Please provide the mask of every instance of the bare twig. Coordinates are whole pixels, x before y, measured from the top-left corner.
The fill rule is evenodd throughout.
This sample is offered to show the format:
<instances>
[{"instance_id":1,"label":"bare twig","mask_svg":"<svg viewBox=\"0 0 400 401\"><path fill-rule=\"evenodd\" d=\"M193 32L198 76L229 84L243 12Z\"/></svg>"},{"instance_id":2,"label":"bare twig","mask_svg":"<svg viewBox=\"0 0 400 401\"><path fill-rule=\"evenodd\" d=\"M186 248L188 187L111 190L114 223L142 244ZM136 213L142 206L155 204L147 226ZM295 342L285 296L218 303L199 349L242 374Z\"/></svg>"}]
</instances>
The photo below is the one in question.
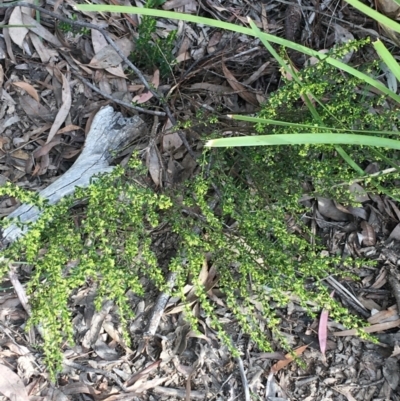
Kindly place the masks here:
<instances>
[{"instance_id":1,"label":"bare twig","mask_svg":"<svg viewBox=\"0 0 400 401\"><path fill-rule=\"evenodd\" d=\"M238 357L236 358L238 365L240 374L242 382L243 389L246 401L250 401L251 400L250 395L249 387L245 372L244 373L244 368L242 360L240 357Z\"/></svg>"}]
</instances>

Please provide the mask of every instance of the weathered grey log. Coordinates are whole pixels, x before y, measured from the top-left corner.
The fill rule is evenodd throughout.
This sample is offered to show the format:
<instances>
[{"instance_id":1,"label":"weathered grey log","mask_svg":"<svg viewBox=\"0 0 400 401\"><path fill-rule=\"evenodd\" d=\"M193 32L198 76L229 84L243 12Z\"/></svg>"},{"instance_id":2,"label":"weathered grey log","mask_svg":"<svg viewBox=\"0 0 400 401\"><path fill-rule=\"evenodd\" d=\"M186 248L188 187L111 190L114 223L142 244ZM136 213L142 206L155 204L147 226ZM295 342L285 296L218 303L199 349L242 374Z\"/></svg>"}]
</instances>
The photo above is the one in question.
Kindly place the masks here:
<instances>
[{"instance_id":1,"label":"weathered grey log","mask_svg":"<svg viewBox=\"0 0 400 401\"><path fill-rule=\"evenodd\" d=\"M68 171L46 188L40 192L40 195L48 199L50 204L54 204L64 197L73 193L77 187L87 187L90 183L91 179L95 174L110 172L115 168L109 165L113 157L113 153L129 142L131 139L144 133L145 125L142 119L137 116L130 118L124 118L119 112L115 112L111 106L101 108L94 118L82 152L74 164ZM35 222L39 218L41 213L37 207L31 205L23 204L7 217L10 218L18 218L22 223ZM10 244L27 232L27 228L22 229L14 225L12 225L3 231L3 244Z\"/></svg>"}]
</instances>

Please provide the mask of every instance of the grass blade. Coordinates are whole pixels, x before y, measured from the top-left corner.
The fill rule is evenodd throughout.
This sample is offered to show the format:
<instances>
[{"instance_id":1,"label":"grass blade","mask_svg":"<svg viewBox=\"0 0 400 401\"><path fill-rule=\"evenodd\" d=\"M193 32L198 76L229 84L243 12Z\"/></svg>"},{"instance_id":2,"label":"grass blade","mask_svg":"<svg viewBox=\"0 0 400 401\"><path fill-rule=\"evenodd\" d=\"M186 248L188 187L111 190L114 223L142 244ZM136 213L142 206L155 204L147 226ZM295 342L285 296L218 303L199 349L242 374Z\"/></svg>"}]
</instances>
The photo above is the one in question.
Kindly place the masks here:
<instances>
[{"instance_id":1,"label":"grass blade","mask_svg":"<svg viewBox=\"0 0 400 401\"><path fill-rule=\"evenodd\" d=\"M242 115L228 115L229 118L236 120L250 122L256 124L258 123L268 125L277 125L282 126L303 128L312 129L326 129L330 131L348 132L361 133L359 134L367 133L377 135L400 135L400 132L392 131L388 131L362 130L357 130L353 129L343 128L330 127L318 124L309 124L293 123L285 121L274 120L270 119L266 119L258 117L254 117Z\"/></svg>"},{"instance_id":2,"label":"grass blade","mask_svg":"<svg viewBox=\"0 0 400 401\"><path fill-rule=\"evenodd\" d=\"M270 135L247 136L232 138L221 138L207 141L206 146L211 147L251 146L262 146L313 144L340 144L364 146L371 146L382 147L400 150L400 141L378 137L352 134L325 134L305 133L303 134L292 134Z\"/></svg>"},{"instance_id":3,"label":"grass blade","mask_svg":"<svg viewBox=\"0 0 400 401\"><path fill-rule=\"evenodd\" d=\"M386 26L393 30L394 31L400 33L400 24L397 23L393 20L374 10L373 9L357 0L344 0L348 3L363 13L372 18L381 24Z\"/></svg>"},{"instance_id":4,"label":"grass blade","mask_svg":"<svg viewBox=\"0 0 400 401\"><path fill-rule=\"evenodd\" d=\"M382 60L387 66L390 70L395 76L398 81L400 82L400 67L396 60L391 54L385 46L380 40L375 41L373 45L378 54Z\"/></svg>"}]
</instances>

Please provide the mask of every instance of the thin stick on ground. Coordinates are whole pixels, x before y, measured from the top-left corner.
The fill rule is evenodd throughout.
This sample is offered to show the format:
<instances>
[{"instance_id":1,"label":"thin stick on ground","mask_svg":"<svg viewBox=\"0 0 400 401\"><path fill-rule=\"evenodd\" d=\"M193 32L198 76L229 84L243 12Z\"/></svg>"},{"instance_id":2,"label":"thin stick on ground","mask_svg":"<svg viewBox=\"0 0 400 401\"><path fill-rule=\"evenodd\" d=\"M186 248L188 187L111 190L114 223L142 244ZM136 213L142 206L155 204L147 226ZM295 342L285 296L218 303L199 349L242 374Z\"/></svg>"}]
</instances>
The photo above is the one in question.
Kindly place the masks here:
<instances>
[{"instance_id":1,"label":"thin stick on ground","mask_svg":"<svg viewBox=\"0 0 400 401\"><path fill-rule=\"evenodd\" d=\"M251 400L250 395L249 387L248 383L244 369L243 363L241 358L237 356L236 360L238 364L240 374L242 382L243 390L245 397L245 401L249 401Z\"/></svg>"}]
</instances>

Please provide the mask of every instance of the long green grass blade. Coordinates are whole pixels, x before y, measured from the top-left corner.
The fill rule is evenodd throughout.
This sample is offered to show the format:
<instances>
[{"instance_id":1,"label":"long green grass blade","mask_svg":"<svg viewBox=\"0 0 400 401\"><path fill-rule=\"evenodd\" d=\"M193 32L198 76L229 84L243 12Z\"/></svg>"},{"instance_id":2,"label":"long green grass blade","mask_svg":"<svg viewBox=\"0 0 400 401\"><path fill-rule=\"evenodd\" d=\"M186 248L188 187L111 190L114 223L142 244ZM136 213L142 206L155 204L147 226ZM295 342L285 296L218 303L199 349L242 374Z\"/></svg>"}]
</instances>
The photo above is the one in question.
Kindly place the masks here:
<instances>
[{"instance_id":1,"label":"long green grass blade","mask_svg":"<svg viewBox=\"0 0 400 401\"><path fill-rule=\"evenodd\" d=\"M378 22L388 27L396 32L400 33L400 24L397 23L393 20L385 16L366 5L357 0L344 0L348 3L357 9Z\"/></svg>"},{"instance_id":2,"label":"long green grass blade","mask_svg":"<svg viewBox=\"0 0 400 401\"><path fill-rule=\"evenodd\" d=\"M342 128L330 127L322 125L303 124L299 123L294 123L283 121L268 119L261 118L241 115L230 115L229 118L236 120L250 122L255 124L259 123L267 125L275 125L299 128L316 129L325 129L331 131L361 133L359 134L367 133L377 135L400 135L400 132L392 131L361 130L350 129L346 128Z\"/></svg>"},{"instance_id":3,"label":"long green grass blade","mask_svg":"<svg viewBox=\"0 0 400 401\"><path fill-rule=\"evenodd\" d=\"M146 15L163 18L168 18L201 24L232 31L250 36L254 36L253 30L242 26L202 17L186 14L154 9L125 6L95 5L88 4L84 5L73 5L77 10L88 11L108 12L132 14ZM310 56L313 56L320 60L324 60L330 64L368 83L400 104L400 96L390 90L380 82L338 60L298 44L276 36L262 32L261 35L266 40L279 45L299 51Z\"/></svg>"},{"instance_id":4,"label":"long green grass blade","mask_svg":"<svg viewBox=\"0 0 400 401\"><path fill-rule=\"evenodd\" d=\"M371 136L348 134L325 134L306 133L302 134L293 134L271 135L248 136L232 138L225 138L210 140L206 143L206 147L221 147L244 146L273 146L277 145L324 144L340 144L364 146L369 146L382 147L400 150L400 141L390 139Z\"/></svg>"},{"instance_id":5,"label":"long green grass blade","mask_svg":"<svg viewBox=\"0 0 400 401\"><path fill-rule=\"evenodd\" d=\"M378 54L382 60L387 66L394 75L399 82L400 82L400 67L397 61L396 60L385 46L380 40L375 41L373 45Z\"/></svg>"},{"instance_id":6,"label":"long green grass blade","mask_svg":"<svg viewBox=\"0 0 400 401\"><path fill-rule=\"evenodd\" d=\"M268 40L266 40L263 36L261 31L249 17L249 23L254 33L254 36L258 37L267 49L271 54L278 62L286 73L290 76L291 75L294 81L295 80L300 86L304 86L303 85L294 68L292 68L288 64L275 50L271 45ZM320 120L320 117L310 99L310 97L315 98L311 93L306 93L303 97L304 101L310 112L316 120Z\"/></svg>"},{"instance_id":7,"label":"long green grass blade","mask_svg":"<svg viewBox=\"0 0 400 401\"><path fill-rule=\"evenodd\" d=\"M352 159L348 153L344 151L344 149L340 146L336 145L338 146L335 146L335 149L339 154L349 165L351 167L360 175L364 175L364 173L361 167Z\"/></svg>"}]
</instances>

